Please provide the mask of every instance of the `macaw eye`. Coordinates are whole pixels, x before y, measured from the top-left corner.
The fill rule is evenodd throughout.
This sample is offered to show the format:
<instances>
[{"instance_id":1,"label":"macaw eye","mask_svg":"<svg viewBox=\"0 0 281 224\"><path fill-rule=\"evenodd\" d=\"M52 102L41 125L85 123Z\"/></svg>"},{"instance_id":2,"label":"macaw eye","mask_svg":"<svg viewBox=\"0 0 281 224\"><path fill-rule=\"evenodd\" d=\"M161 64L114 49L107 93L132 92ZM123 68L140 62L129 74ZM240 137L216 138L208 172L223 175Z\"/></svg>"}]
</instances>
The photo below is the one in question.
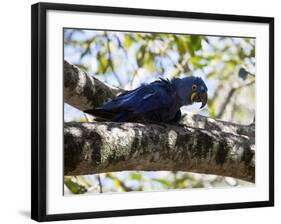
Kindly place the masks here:
<instances>
[{"instance_id":1,"label":"macaw eye","mask_svg":"<svg viewBox=\"0 0 281 224\"><path fill-rule=\"evenodd\" d=\"M197 87L197 85L195 84L192 85L192 90L195 90Z\"/></svg>"}]
</instances>

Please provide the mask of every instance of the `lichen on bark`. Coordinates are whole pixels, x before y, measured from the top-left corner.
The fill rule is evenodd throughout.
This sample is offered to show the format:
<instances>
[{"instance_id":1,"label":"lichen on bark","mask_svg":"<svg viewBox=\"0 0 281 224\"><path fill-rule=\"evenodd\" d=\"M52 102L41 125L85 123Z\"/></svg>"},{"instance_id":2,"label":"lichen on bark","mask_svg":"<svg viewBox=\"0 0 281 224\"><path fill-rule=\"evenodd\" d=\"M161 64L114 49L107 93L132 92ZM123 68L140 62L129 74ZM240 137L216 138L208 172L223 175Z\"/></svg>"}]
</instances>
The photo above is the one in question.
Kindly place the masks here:
<instances>
[{"instance_id":1,"label":"lichen on bark","mask_svg":"<svg viewBox=\"0 0 281 224\"><path fill-rule=\"evenodd\" d=\"M253 156L249 147L241 149L241 145L245 145L249 146L251 144L249 138L245 136L239 136L228 133L224 133L224 137L220 137L218 133L201 129L180 127L173 125L146 124L146 125L135 123L110 123L106 122L92 123L77 123L73 122L64 124L65 148L65 175L83 175L104 172L110 172L128 170L148 170L152 171L159 170L184 171L197 172L230 176L254 182L254 163L250 162ZM240 149L240 155L236 155ZM226 142L225 138L231 140Z\"/></svg>"}]
</instances>

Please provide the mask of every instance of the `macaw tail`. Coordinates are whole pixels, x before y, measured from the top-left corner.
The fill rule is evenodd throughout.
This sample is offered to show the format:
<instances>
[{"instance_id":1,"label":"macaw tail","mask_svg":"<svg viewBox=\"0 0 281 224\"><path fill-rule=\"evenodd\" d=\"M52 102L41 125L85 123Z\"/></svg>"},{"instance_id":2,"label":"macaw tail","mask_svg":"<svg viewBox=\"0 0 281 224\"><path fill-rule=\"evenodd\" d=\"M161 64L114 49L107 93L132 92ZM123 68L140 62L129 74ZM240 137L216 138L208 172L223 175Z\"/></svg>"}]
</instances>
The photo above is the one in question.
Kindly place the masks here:
<instances>
[{"instance_id":1,"label":"macaw tail","mask_svg":"<svg viewBox=\"0 0 281 224\"><path fill-rule=\"evenodd\" d=\"M84 111L86 113L94 116L96 121L108 121L119 122L123 122L127 120L128 118L128 112L126 111L116 111L101 109L93 109Z\"/></svg>"}]
</instances>

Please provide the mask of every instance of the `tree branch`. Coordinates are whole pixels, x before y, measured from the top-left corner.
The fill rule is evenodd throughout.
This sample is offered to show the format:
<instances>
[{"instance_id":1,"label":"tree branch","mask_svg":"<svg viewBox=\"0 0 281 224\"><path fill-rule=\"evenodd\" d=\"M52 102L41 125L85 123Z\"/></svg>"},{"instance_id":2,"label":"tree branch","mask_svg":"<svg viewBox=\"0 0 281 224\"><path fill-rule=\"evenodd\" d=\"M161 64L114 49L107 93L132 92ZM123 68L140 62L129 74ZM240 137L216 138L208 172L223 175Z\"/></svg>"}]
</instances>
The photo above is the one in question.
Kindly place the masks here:
<instances>
[{"instance_id":1,"label":"tree branch","mask_svg":"<svg viewBox=\"0 0 281 224\"><path fill-rule=\"evenodd\" d=\"M226 98L225 96L225 100L221 107L221 108L217 116L216 117L220 119L220 117L221 119L227 106L233 96L233 95L236 91L240 89L251 85L255 83L255 81L250 81L252 82L249 82L245 84L241 85L237 87L232 87L227 96Z\"/></svg>"},{"instance_id":2,"label":"tree branch","mask_svg":"<svg viewBox=\"0 0 281 224\"><path fill-rule=\"evenodd\" d=\"M64 175L84 175L103 172L109 172L129 170L138 170L155 171L160 170L196 172L210 174L214 174L233 177L249 181L254 182L255 176L254 146L251 142L249 137L238 135L234 133L220 132L212 130L185 127L165 124L161 125L153 124L125 123L104 122L94 123L82 123L73 122L64 124Z\"/></svg>"},{"instance_id":3,"label":"tree branch","mask_svg":"<svg viewBox=\"0 0 281 224\"><path fill-rule=\"evenodd\" d=\"M234 133L237 135L243 135L248 136L253 143L254 143L255 133L255 124L253 123L249 125L242 125L224 121L216 119L208 118L204 116L197 114L184 114L181 118L179 122L179 124L191 127L210 130L212 131L216 131L230 133Z\"/></svg>"},{"instance_id":4,"label":"tree branch","mask_svg":"<svg viewBox=\"0 0 281 224\"><path fill-rule=\"evenodd\" d=\"M80 110L85 111L83 110L91 109L108 101L114 98L119 93L123 92L123 90L119 88L114 87L107 85L95 78L90 76L85 72L80 69L76 66L70 64L66 61L64 61L64 101Z\"/></svg>"}]
</instances>

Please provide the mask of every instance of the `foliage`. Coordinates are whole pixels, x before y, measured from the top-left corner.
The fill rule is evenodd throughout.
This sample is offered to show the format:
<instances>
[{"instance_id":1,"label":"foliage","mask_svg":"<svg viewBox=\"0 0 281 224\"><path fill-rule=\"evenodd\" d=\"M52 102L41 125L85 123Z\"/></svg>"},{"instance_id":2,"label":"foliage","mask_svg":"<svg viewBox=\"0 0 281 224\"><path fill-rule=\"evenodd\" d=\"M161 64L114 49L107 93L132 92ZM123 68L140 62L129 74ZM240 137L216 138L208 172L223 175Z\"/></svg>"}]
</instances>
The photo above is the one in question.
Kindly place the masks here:
<instances>
[{"instance_id":1,"label":"foliage","mask_svg":"<svg viewBox=\"0 0 281 224\"><path fill-rule=\"evenodd\" d=\"M209 96L208 107L200 111L198 105L183 108L183 112L187 111L242 124L249 124L253 122L255 114L255 39L251 38L174 34L101 31L64 29L64 51L65 59L107 83L127 89L135 88L143 82L149 82L161 77L168 78L189 76L193 75L202 77L207 83ZM238 180L222 177L193 174L181 172L122 172L78 177L65 178L65 187L73 193L94 192L105 192L154 190L220 186L246 184ZM68 105L65 105L65 120L85 121L84 115ZM82 182L87 181L88 185Z\"/></svg>"}]
</instances>

